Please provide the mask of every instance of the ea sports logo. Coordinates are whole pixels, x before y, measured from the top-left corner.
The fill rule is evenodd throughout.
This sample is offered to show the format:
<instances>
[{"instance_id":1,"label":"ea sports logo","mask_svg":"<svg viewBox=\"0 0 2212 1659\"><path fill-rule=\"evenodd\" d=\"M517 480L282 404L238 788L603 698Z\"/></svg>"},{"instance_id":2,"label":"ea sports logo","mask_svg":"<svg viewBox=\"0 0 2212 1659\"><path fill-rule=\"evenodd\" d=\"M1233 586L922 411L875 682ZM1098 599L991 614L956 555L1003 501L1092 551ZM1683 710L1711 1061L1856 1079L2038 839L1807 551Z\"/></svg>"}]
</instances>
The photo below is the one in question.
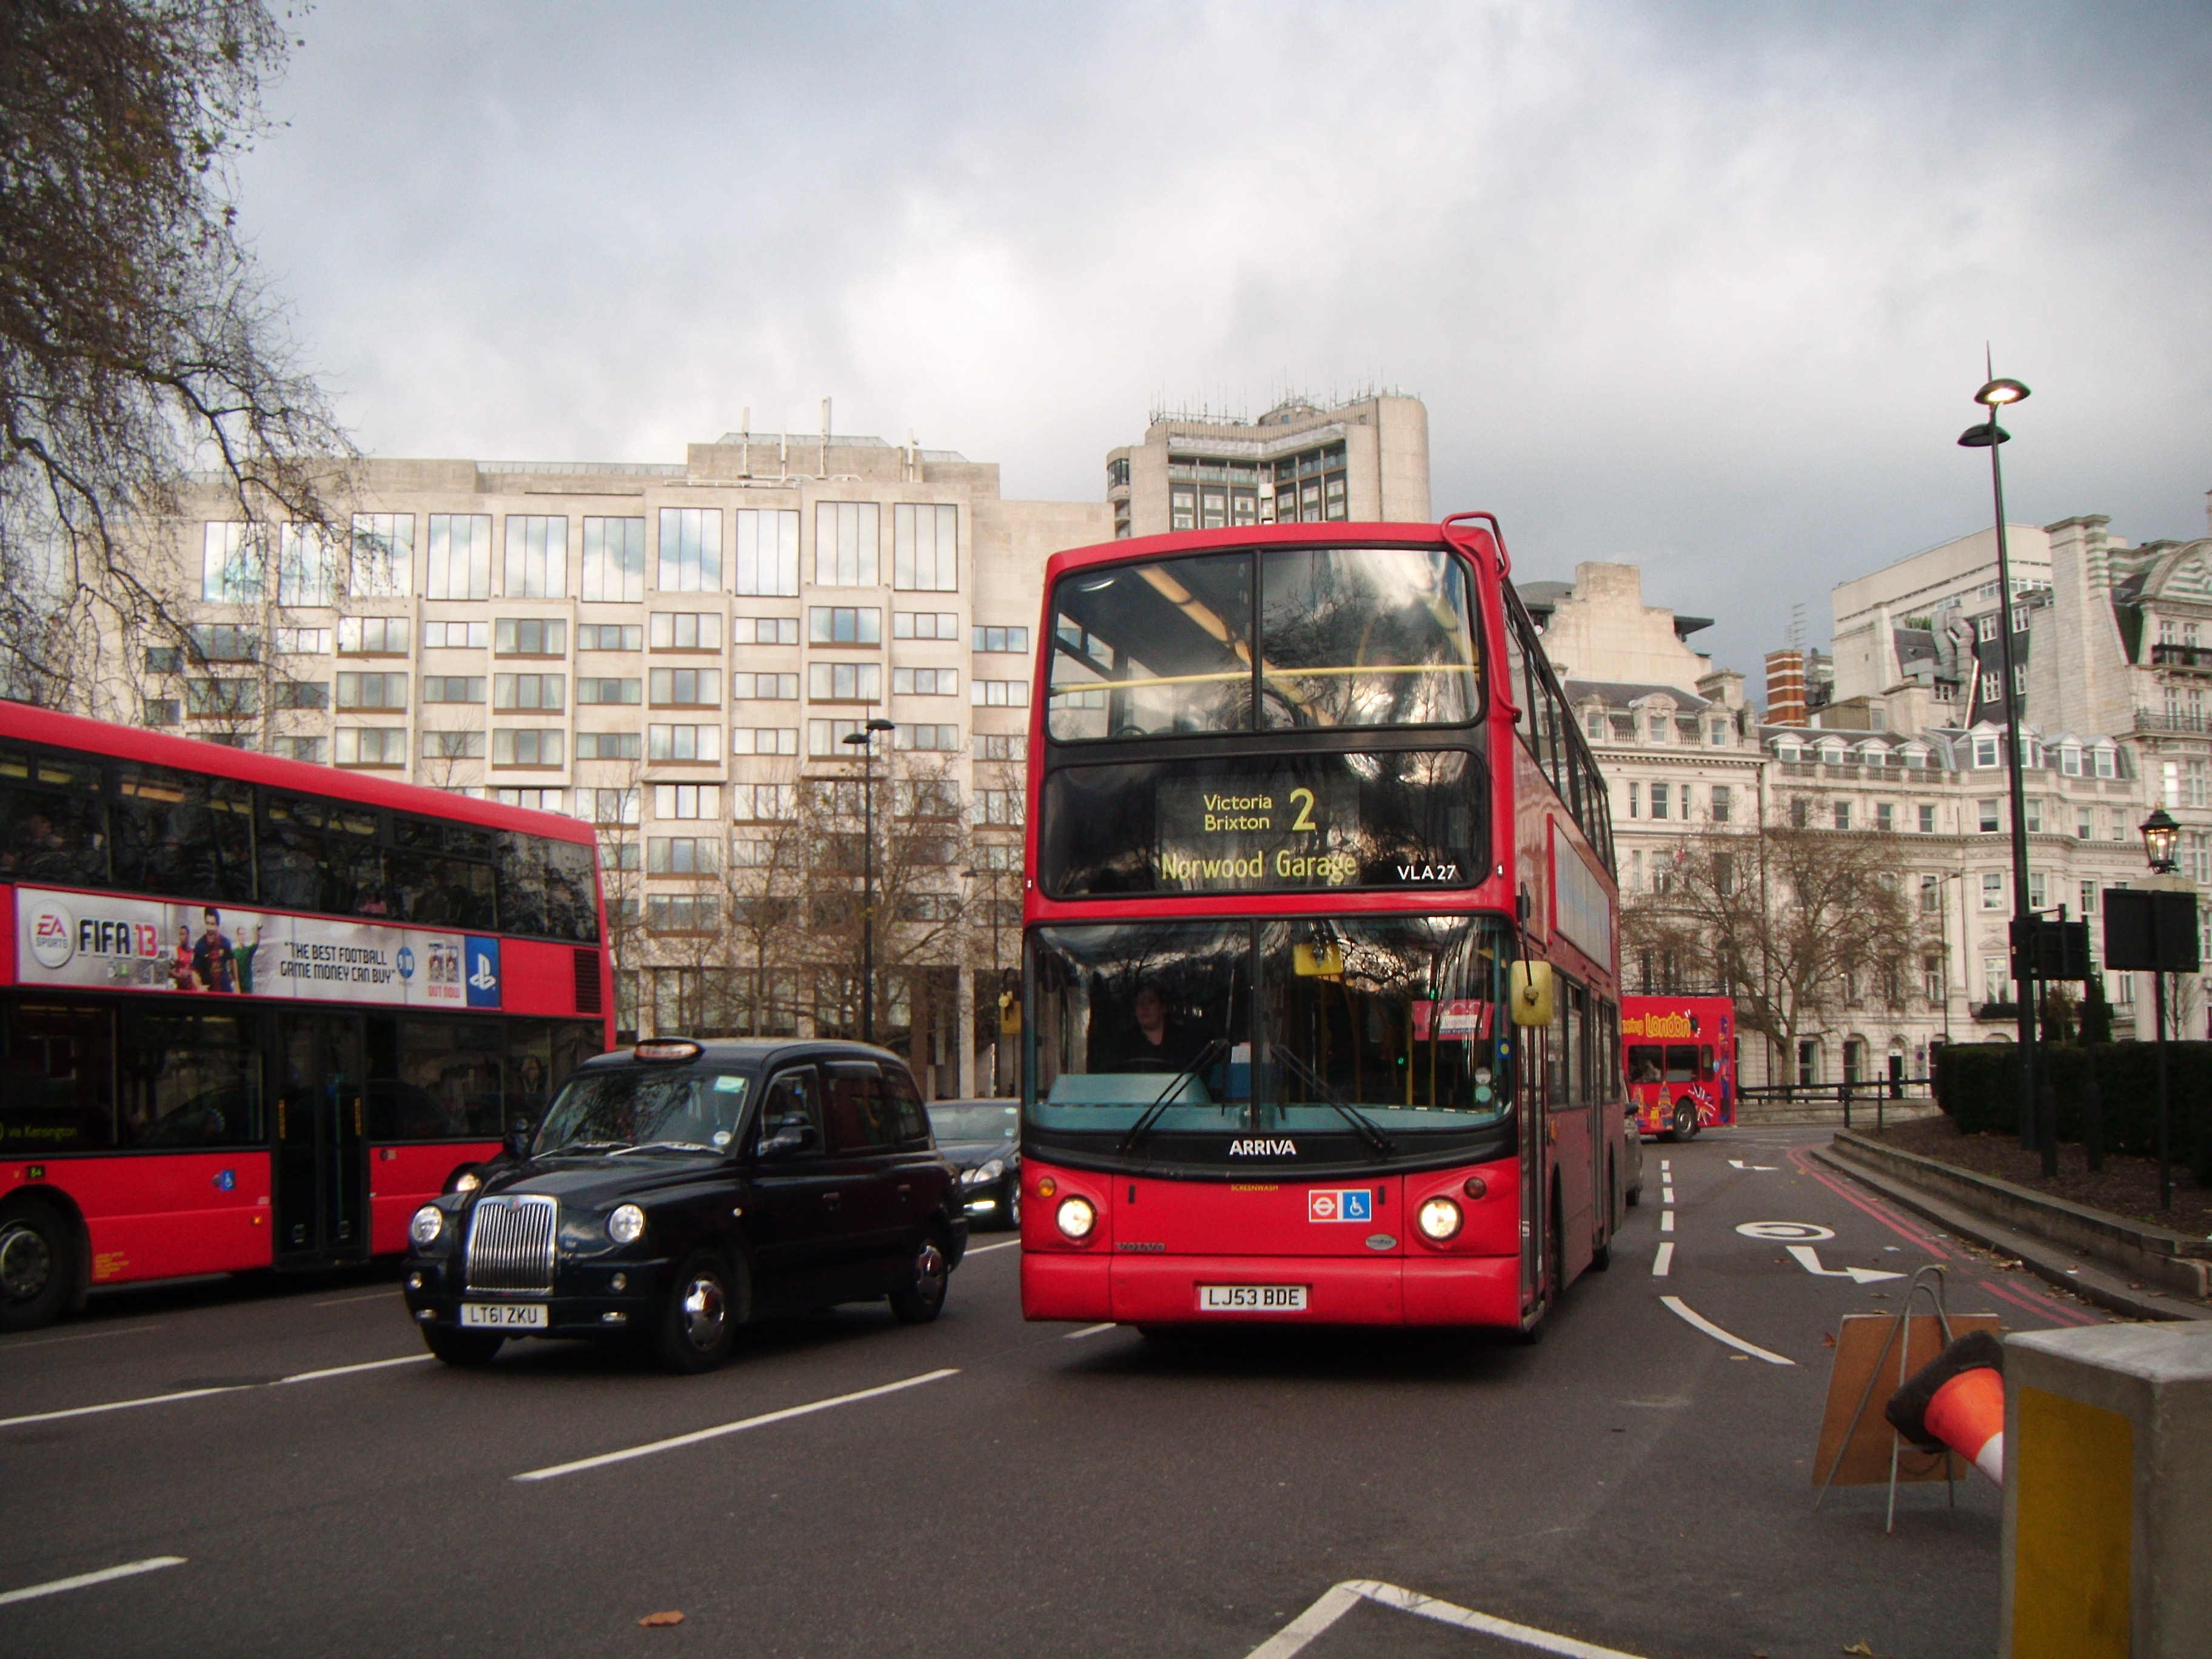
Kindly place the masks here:
<instances>
[{"instance_id":1,"label":"ea sports logo","mask_svg":"<svg viewBox=\"0 0 2212 1659\"><path fill-rule=\"evenodd\" d=\"M75 953L75 921L70 912L58 905L50 902L37 907L30 918L30 949L35 960L47 969L59 969L68 963Z\"/></svg>"}]
</instances>

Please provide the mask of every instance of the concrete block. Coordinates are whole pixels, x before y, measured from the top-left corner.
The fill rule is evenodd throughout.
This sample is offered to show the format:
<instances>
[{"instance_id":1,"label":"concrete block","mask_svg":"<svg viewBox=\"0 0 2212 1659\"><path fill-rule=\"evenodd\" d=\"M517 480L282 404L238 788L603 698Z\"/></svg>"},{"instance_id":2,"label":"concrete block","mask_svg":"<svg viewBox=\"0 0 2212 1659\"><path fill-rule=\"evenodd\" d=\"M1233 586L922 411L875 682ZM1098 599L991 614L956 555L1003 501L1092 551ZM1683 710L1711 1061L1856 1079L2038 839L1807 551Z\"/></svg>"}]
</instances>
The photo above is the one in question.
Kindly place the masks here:
<instances>
[{"instance_id":1,"label":"concrete block","mask_svg":"<svg viewBox=\"0 0 2212 1659\"><path fill-rule=\"evenodd\" d=\"M2202 1659L2212 1638L2212 1323L2109 1326L2021 1334L2006 1340L2006 1473L2002 1523L2001 1655L2006 1659Z\"/></svg>"}]
</instances>

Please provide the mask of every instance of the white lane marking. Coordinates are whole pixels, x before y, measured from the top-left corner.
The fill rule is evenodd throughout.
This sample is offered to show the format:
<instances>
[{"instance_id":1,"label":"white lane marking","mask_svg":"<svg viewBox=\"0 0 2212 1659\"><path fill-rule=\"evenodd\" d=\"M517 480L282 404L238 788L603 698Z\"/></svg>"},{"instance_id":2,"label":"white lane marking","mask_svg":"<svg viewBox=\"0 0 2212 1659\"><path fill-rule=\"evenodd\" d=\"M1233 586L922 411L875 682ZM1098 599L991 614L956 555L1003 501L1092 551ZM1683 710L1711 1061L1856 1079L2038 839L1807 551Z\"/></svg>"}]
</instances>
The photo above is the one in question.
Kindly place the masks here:
<instances>
[{"instance_id":1,"label":"white lane marking","mask_svg":"<svg viewBox=\"0 0 2212 1659\"><path fill-rule=\"evenodd\" d=\"M185 1565L187 1558L164 1556L122 1565L32 1586L0 1593L0 1605L17 1602L179 1565Z\"/></svg>"},{"instance_id":2,"label":"white lane marking","mask_svg":"<svg viewBox=\"0 0 2212 1659\"><path fill-rule=\"evenodd\" d=\"M383 1360L316 1370L278 1378L276 1385L293 1384L368 1371L428 1362L434 1357L427 1352Z\"/></svg>"},{"instance_id":3,"label":"white lane marking","mask_svg":"<svg viewBox=\"0 0 2212 1659\"><path fill-rule=\"evenodd\" d=\"M535 1482L653 1455L865 1400L878 1397L958 1375L958 1368L944 1368L894 1382L776 1411L645 1444L519 1474L510 1478L516 1482Z\"/></svg>"},{"instance_id":4,"label":"white lane marking","mask_svg":"<svg viewBox=\"0 0 2212 1659\"><path fill-rule=\"evenodd\" d=\"M1651 1270L1652 1277L1669 1276L1674 1247L1672 1240L1660 1243L1656 1254Z\"/></svg>"},{"instance_id":5,"label":"white lane marking","mask_svg":"<svg viewBox=\"0 0 2212 1659\"><path fill-rule=\"evenodd\" d=\"M1830 1268L1822 1267L1816 1247L1794 1244L1785 1247L1787 1253L1811 1274L1822 1277L1847 1277L1860 1285L1904 1277L1903 1273L1850 1267Z\"/></svg>"},{"instance_id":6,"label":"white lane marking","mask_svg":"<svg viewBox=\"0 0 2212 1659\"><path fill-rule=\"evenodd\" d=\"M1750 1356L1776 1365L1794 1366L1796 1362L1734 1336L1692 1310L1676 1296L1662 1296L1661 1301L1690 1325L1721 1342Z\"/></svg>"},{"instance_id":7,"label":"white lane marking","mask_svg":"<svg viewBox=\"0 0 2212 1659\"><path fill-rule=\"evenodd\" d=\"M0 1429L155 1405L243 1390L260 1385L248 1383L184 1390L164 1395L31 1414L0 1419Z\"/></svg>"},{"instance_id":8,"label":"white lane marking","mask_svg":"<svg viewBox=\"0 0 2212 1659\"><path fill-rule=\"evenodd\" d=\"M1293 1621L1251 1652L1248 1659L1291 1659L1364 1600L1567 1659L1637 1659L1636 1656L1506 1620L1382 1582L1353 1580L1334 1585Z\"/></svg>"},{"instance_id":9,"label":"white lane marking","mask_svg":"<svg viewBox=\"0 0 2212 1659\"><path fill-rule=\"evenodd\" d=\"M1062 1340L1079 1340L1116 1328L1115 1322L1096 1324L1066 1334Z\"/></svg>"},{"instance_id":10,"label":"white lane marking","mask_svg":"<svg viewBox=\"0 0 2212 1659\"><path fill-rule=\"evenodd\" d=\"M166 1328L160 1323L135 1326L76 1334L10 1342L0 1346L0 1358L18 1349L109 1338Z\"/></svg>"},{"instance_id":11,"label":"white lane marking","mask_svg":"<svg viewBox=\"0 0 2212 1659\"><path fill-rule=\"evenodd\" d=\"M1662 1188L1662 1201L1668 1204L1672 1204L1675 1202L1675 1195L1674 1188L1669 1184Z\"/></svg>"},{"instance_id":12,"label":"white lane marking","mask_svg":"<svg viewBox=\"0 0 2212 1659\"><path fill-rule=\"evenodd\" d=\"M1660 1162L1660 1166L1662 1172L1669 1170L1672 1167L1670 1159L1662 1158Z\"/></svg>"},{"instance_id":13,"label":"white lane marking","mask_svg":"<svg viewBox=\"0 0 2212 1659\"><path fill-rule=\"evenodd\" d=\"M1729 1159L1729 1165L1736 1170L1763 1172L1774 1172L1779 1166L1766 1166L1747 1165L1741 1159Z\"/></svg>"},{"instance_id":14,"label":"white lane marking","mask_svg":"<svg viewBox=\"0 0 2212 1659\"><path fill-rule=\"evenodd\" d=\"M1673 1233L1675 1230L1675 1211L1668 1210L1662 1212L1660 1230L1662 1233Z\"/></svg>"},{"instance_id":15,"label":"white lane marking","mask_svg":"<svg viewBox=\"0 0 2212 1659\"><path fill-rule=\"evenodd\" d=\"M398 1297L400 1293L397 1285L373 1291L316 1301L310 1304L318 1308Z\"/></svg>"},{"instance_id":16,"label":"white lane marking","mask_svg":"<svg viewBox=\"0 0 2212 1659\"><path fill-rule=\"evenodd\" d=\"M963 1255L969 1256L1018 1247L1022 1241L1018 1238L994 1244L969 1248Z\"/></svg>"}]
</instances>

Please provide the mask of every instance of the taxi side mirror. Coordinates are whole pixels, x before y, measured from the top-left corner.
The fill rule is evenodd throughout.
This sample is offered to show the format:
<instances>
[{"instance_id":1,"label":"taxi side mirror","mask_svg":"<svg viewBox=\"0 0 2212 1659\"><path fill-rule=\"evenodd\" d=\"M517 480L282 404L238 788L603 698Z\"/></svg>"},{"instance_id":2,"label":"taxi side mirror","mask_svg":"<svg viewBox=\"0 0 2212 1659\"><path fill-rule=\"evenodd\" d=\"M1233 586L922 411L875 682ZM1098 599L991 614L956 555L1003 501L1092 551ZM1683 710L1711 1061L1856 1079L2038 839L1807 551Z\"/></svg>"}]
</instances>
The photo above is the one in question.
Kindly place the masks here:
<instances>
[{"instance_id":1,"label":"taxi side mirror","mask_svg":"<svg viewBox=\"0 0 2212 1659\"><path fill-rule=\"evenodd\" d=\"M803 1116L790 1115L778 1121L760 1143L759 1152L763 1158L781 1158L814 1149L820 1146L820 1132Z\"/></svg>"},{"instance_id":2,"label":"taxi side mirror","mask_svg":"<svg viewBox=\"0 0 2212 1659\"><path fill-rule=\"evenodd\" d=\"M1540 1027L1551 1024L1553 1016L1553 981L1551 963L1540 961L1516 960L1510 966L1509 998L1512 1023L1521 1027Z\"/></svg>"},{"instance_id":3,"label":"taxi side mirror","mask_svg":"<svg viewBox=\"0 0 2212 1659\"><path fill-rule=\"evenodd\" d=\"M518 1162L526 1160L535 1127L527 1116L516 1116L509 1125L506 1134L504 1149L511 1158Z\"/></svg>"}]
</instances>

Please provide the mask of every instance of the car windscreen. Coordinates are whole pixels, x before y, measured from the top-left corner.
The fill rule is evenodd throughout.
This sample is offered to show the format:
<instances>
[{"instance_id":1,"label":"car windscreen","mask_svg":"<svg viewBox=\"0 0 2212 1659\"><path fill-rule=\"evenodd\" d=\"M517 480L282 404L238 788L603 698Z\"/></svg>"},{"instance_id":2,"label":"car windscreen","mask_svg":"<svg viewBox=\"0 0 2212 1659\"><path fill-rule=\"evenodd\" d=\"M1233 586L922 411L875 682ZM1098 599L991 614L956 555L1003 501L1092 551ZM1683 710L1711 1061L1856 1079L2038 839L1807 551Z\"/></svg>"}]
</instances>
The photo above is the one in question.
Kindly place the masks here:
<instances>
[{"instance_id":1,"label":"car windscreen","mask_svg":"<svg viewBox=\"0 0 2212 1659\"><path fill-rule=\"evenodd\" d=\"M700 1072L672 1073L640 1067L584 1073L571 1079L554 1103L537 1137L534 1150L540 1158L563 1152L616 1152L652 1145L726 1152L735 1139L750 1079L744 1073Z\"/></svg>"},{"instance_id":2,"label":"car windscreen","mask_svg":"<svg viewBox=\"0 0 2212 1659\"><path fill-rule=\"evenodd\" d=\"M933 1132L939 1142L976 1142L1012 1139L1018 1135L1019 1106L1011 1102L1002 1104L932 1104L927 1110Z\"/></svg>"}]
</instances>

